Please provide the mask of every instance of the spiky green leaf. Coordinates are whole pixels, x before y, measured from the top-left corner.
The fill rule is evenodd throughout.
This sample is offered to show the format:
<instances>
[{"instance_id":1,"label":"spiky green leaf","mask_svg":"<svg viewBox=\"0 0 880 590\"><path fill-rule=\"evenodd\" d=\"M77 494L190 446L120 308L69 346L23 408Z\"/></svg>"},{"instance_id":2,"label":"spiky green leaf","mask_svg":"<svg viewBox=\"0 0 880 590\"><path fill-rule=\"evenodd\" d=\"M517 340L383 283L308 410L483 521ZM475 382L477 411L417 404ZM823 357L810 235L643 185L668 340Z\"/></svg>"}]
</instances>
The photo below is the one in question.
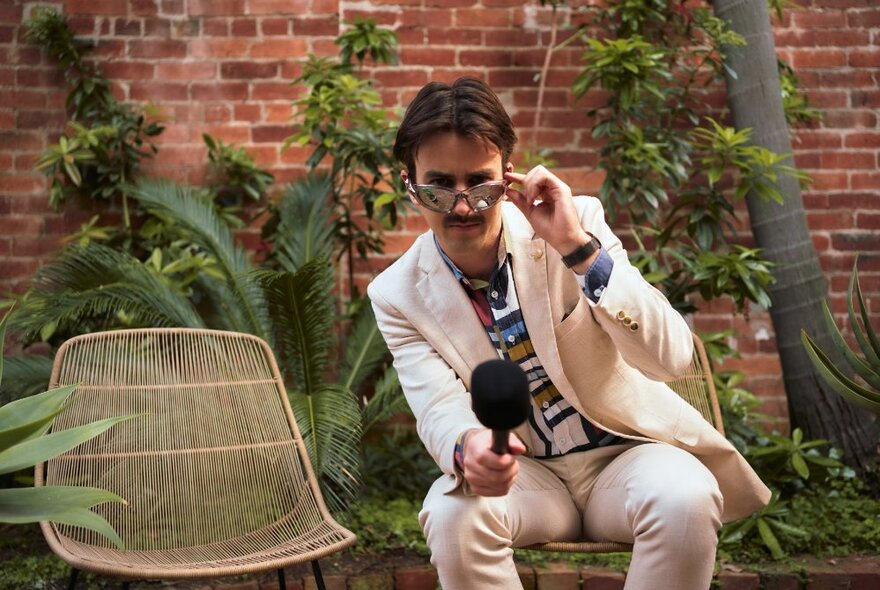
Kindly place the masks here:
<instances>
[{"instance_id":1,"label":"spiky green leaf","mask_svg":"<svg viewBox=\"0 0 880 590\"><path fill-rule=\"evenodd\" d=\"M103 489L66 486L47 486L35 488L0 489L0 522L19 524L48 521L91 529L107 537L120 549L124 548L122 541L118 535L104 518L88 509L95 505L108 502L125 502L124 498Z\"/></svg>"}]
</instances>

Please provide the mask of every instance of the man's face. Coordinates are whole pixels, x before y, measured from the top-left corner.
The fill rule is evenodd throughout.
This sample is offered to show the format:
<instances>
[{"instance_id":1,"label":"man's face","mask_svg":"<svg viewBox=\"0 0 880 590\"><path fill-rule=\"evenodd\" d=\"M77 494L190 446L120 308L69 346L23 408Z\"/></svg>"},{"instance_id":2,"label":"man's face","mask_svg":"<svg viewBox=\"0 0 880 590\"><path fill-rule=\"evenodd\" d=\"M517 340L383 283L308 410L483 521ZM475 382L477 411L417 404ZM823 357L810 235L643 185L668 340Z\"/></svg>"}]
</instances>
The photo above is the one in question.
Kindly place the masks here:
<instances>
[{"instance_id":1,"label":"man's face","mask_svg":"<svg viewBox=\"0 0 880 590\"><path fill-rule=\"evenodd\" d=\"M415 169L417 177L409 179L413 184L425 184L436 185L460 191L493 180L502 180L504 167L499 149L492 143L458 135L453 132L444 132L433 135L421 143L415 157ZM459 198L450 213L440 213L419 207L429 226L433 231L445 253L460 267L473 265L463 262L467 260L488 264L494 263L501 229L501 206L497 205L478 213L474 211L464 199ZM405 182L408 177L404 170L402 177Z\"/></svg>"}]
</instances>

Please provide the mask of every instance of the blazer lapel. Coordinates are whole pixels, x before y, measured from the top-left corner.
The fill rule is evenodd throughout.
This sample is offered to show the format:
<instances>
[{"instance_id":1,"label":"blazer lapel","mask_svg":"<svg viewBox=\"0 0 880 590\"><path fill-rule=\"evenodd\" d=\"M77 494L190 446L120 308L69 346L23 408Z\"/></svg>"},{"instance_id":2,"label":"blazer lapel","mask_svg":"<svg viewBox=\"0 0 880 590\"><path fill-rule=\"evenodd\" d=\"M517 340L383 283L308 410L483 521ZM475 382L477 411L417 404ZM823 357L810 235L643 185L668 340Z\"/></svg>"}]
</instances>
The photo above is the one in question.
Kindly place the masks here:
<instances>
[{"instance_id":1,"label":"blazer lapel","mask_svg":"<svg viewBox=\"0 0 880 590\"><path fill-rule=\"evenodd\" d=\"M442 337L437 339L435 346L444 358L451 360L453 354L459 358L460 366L450 363L469 390L470 384L470 374L477 365L484 361L498 358L497 352L487 336L484 328L462 286L457 282L438 252L432 236L423 241L419 265L423 272L422 278L418 281L417 286L427 313L432 316Z\"/></svg>"},{"instance_id":2,"label":"blazer lapel","mask_svg":"<svg viewBox=\"0 0 880 590\"><path fill-rule=\"evenodd\" d=\"M573 396L565 394L573 390L564 373L556 341L554 327L560 322L553 317L549 294L549 285L547 265L547 247L544 241L536 238L534 232L530 227L528 232L517 232L515 223L505 224L509 228L506 245L512 256L513 264L513 275L523 317L532 345L539 360L552 382L568 400Z\"/></svg>"}]
</instances>

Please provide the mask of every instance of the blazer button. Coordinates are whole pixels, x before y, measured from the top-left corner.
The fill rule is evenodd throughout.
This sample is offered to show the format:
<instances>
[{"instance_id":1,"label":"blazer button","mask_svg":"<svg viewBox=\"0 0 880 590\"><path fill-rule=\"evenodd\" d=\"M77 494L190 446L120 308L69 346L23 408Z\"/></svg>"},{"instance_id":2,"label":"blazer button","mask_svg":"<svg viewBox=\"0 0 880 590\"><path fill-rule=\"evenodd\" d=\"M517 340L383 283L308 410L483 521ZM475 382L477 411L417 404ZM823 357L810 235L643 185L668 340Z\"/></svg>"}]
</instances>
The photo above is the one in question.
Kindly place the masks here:
<instances>
[{"instance_id":1,"label":"blazer button","mask_svg":"<svg viewBox=\"0 0 880 590\"><path fill-rule=\"evenodd\" d=\"M543 256L543 250L539 249L534 249L536 250L533 250L531 255L534 260L540 260Z\"/></svg>"},{"instance_id":2,"label":"blazer button","mask_svg":"<svg viewBox=\"0 0 880 590\"><path fill-rule=\"evenodd\" d=\"M619 320L623 320L626 316L626 315L625 311L621 310L620 310L617 315L617 319Z\"/></svg>"},{"instance_id":3,"label":"blazer button","mask_svg":"<svg viewBox=\"0 0 880 590\"><path fill-rule=\"evenodd\" d=\"M638 330L639 328L639 326L638 322L632 322L629 327L630 327L630 330L634 332Z\"/></svg>"},{"instance_id":4,"label":"blazer button","mask_svg":"<svg viewBox=\"0 0 880 590\"><path fill-rule=\"evenodd\" d=\"M625 326L628 326L632 324L633 322L632 318L628 316L626 316L622 321Z\"/></svg>"}]
</instances>

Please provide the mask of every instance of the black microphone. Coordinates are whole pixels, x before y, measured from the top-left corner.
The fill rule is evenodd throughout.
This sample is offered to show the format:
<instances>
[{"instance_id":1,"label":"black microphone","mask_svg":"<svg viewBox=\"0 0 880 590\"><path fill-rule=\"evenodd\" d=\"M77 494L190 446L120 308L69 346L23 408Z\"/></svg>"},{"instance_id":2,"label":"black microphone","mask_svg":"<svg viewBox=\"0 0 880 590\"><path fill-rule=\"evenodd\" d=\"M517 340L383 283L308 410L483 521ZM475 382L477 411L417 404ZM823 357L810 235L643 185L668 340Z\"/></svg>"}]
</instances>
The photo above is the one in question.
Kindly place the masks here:
<instances>
[{"instance_id":1,"label":"black microphone","mask_svg":"<svg viewBox=\"0 0 880 590\"><path fill-rule=\"evenodd\" d=\"M509 431L519 426L528 418L531 403L527 376L518 364L507 360L495 359L478 364L472 373L471 384L472 409L482 424L493 431L492 451L499 455L509 453L508 438Z\"/></svg>"}]
</instances>

